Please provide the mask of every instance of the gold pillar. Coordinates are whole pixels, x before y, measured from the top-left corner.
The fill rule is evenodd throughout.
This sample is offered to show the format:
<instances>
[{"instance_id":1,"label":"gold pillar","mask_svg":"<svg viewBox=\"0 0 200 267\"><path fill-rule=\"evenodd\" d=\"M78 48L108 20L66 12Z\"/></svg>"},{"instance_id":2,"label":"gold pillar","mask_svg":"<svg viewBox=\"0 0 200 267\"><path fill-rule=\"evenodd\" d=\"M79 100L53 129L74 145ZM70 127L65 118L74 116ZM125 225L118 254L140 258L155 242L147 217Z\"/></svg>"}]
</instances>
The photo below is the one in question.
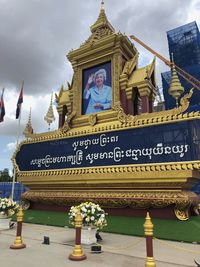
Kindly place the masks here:
<instances>
[{"instance_id":1,"label":"gold pillar","mask_svg":"<svg viewBox=\"0 0 200 267\"><path fill-rule=\"evenodd\" d=\"M144 227L144 231L146 239L146 246L147 256L145 264L145 267L156 267L156 265L153 256L153 225L151 221L151 219L149 215L149 213L148 211L145 220Z\"/></svg>"},{"instance_id":2,"label":"gold pillar","mask_svg":"<svg viewBox=\"0 0 200 267\"><path fill-rule=\"evenodd\" d=\"M10 246L11 249L19 249L26 248L26 245L23 243L21 233L22 233L22 229L23 215L23 211L22 206L20 206L17 214L17 223L16 238L14 242L15 243Z\"/></svg>"},{"instance_id":3,"label":"gold pillar","mask_svg":"<svg viewBox=\"0 0 200 267\"><path fill-rule=\"evenodd\" d=\"M75 221L76 237L75 242L75 246L73 252L69 255L69 259L74 261L78 261L85 260L87 258L83 251L81 247L81 233L82 223L82 219L81 215L80 210L79 210L76 216Z\"/></svg>"}]
</instances>

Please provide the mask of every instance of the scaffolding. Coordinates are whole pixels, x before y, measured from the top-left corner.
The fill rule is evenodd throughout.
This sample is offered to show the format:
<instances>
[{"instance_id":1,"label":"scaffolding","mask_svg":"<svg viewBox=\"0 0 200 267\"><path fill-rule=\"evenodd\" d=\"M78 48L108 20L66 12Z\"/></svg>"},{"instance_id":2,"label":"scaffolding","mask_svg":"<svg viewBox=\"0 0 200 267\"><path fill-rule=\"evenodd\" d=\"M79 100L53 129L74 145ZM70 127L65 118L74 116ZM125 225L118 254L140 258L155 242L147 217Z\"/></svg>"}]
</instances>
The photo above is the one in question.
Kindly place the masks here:
<instances>
[{"instance_id":1,"label":"scaffolding","mask_svg":"<svg viewBox=\"0 0 200 267\"><path fill-rule=\"evenodd\" d=\"M164 99L165 101L165 105L166 109L170 109L175 107L176 106L176 102L174 98L170 95L169 96L168 90L170 85L171 77L171 71L166 71L168 72L161 73L162 82ZM200 80L200 64L196 65L183 68L183 70L184 70L189 73L193 76L199 80ZM194 90L192 97L190 101L191 105L200 105L200 94L198 90ZM184 94L189 92L189 91L192 87L190 83L186 80L182 78L182 77L178 75L182 86L183 86L185 90Z\"/></svg>"},{"instance_id":2,"label":"scaffolding","mask_svg":"<svg viewBox=\"0 0 200 267\"><path fill-rule=\"evenodd\" d=\"M191 23L184 25L174 29L167 32L168 43L169 47L169 54L172 62L172 55L173 53L173 58L176 65L196 78L200 81L200 34L196 22L191 22ZM161 74L163 90L163 93L165 101L165 105L166 109L170 109L175 107L175 100L169 95L168 91L170 83L171 77L171 72L169 71ZM191 105L200 105L200 98L199 91L195 90L192 97L190 101ZM180 81L185 90L185 93L189 92L191 86L186 80L179 76Z\"/></svg>"},{"instance_id":3,"label":"scaffolding","mask_svg":"<svg viewBox=\"0 0 200 267\"><path fill-rule=\"evenodd\" d=\"M175 64L182 68L195 65L200 64L200 34L196 22L192 22L187 24L169 31L167 31L167 36L169 48L170 58L172 62L172 53L173 55Z\"/></svg>"}]
</instances>

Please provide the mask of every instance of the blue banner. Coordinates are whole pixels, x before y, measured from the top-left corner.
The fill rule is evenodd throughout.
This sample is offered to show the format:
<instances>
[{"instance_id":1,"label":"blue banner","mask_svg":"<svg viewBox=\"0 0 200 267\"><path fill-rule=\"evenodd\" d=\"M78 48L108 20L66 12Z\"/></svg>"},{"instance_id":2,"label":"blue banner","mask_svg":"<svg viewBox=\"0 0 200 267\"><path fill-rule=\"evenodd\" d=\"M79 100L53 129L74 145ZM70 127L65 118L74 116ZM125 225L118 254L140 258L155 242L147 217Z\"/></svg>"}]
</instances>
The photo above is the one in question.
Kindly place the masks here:
<instances>
[{"instance_id":1,"label":"blue banner","mask_svg":"<svg viewBox=\"0 0 200 267\"><path fill-rule=\"evenodd\" d=\"M16 156L16 161L20 171L45 170L55 169L78 168L100 166L106 166L155 163L189 161L200 160L200 120L187 121L168 124L134 129L126 129L112 132L108 132L78 137L60 139L30 144L23 144Z\"/></svg>"}]
</instances>

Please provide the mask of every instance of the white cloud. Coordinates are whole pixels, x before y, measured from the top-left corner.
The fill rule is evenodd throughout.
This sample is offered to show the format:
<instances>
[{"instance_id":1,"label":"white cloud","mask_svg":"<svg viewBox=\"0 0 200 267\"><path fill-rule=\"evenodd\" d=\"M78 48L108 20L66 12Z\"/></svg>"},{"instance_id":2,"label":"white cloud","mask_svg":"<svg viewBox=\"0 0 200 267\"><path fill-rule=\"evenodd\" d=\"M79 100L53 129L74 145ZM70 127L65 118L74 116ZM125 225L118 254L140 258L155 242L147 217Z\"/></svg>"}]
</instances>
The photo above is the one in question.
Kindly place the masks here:
<instances>
[{"instance_id":1,"label":"white cloud","mask_svg":"<svg viewBox=\"0 0 200 267\"><path fill-rule=\"evenodd\" d=\"M6 146L6 150L9 151L14 151L14 150L16 147L16 142L10 142L12 143L8 143Z\"/></svg>"}]
</instances>

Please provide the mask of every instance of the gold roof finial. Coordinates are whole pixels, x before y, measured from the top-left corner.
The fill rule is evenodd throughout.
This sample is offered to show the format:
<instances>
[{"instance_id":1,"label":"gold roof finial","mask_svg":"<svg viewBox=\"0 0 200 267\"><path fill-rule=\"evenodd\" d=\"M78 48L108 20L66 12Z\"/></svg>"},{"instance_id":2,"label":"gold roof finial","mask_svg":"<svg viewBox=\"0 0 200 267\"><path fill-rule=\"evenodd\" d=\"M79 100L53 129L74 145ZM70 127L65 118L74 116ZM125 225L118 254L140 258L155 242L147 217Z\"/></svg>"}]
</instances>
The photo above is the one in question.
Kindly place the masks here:
<instances>
[{"instance_id":1,"label":"gold roof finial","mask_svg":"<svg viewBox=\"0 0 200 267\"><path fill-rule=\"evenodd\" d=\"M49 108L45 117L44 116L44 120L49 124L49 126L48 130L50 130L50 125L55 119L55 117L53 111L53 107L52 102L53 92L51 95L51 99Z\"/></svg>"},{"instance_id":2,"label":"gold roof finial","mask_svg":"<svg viewBox=\"0 0 200 267\"><path fill-rule=\"evenodd\" d=\"M173 53L172 55L172 65L171 69L172 73L171 78L170 86L168 90L168 92L174 99L175 97L176 102L176 106L178 106L178 99L180 96L184 91L184 89L181 84L178 76L176 70L173 57Z\"/></svg>"},{"instance_id":3,"label":"gold roof finial","mask_svg":"<svg viewBox=\"0 0 200 267\"><path fill-rule=\"evenodd\" d=\"M88 44L94 44L92 43L97 42L101 39L108 36L115 34L115 30L111 24L108 20L105 11L104 4L104 0L101 0L101 6L98 18L94 24L90 26L91 33L92 33L90 37L87 39L83 45Z\"/></svg>"},{"instance_id":4,"label":"gold roof finial","mask_svg":"<svg viewBox=\"0 0 200 267\"><path fill-rule=\"evenodd\" d=\"M105 15L104 1L102 0L101 3L100 13L98 17L96 22L89 28L91 28L91 32L93 33L99 29L103 27L108 29L110 31L114 33L115 31L114 29L108 20L106 14Z\"/></svg>"},{"instance_id":5,"label":"gold roof finial","mask_svg":"<svg viewBox=\"0 0 200 267\"><path fill-rule=\"evenodd\" d=\"M31 106L30 109L28 121L24 130L23 133L27 139L32 133L33 135L33 130L31 120Z\"/></svg>"},{"instance_id":6,"label":"gold roof finial","mask_svg":"<svg viewBox=\"0 0 200 267\"><path fill-rule=\"evenodd\" d=\"M101 10L105 10L104 5L104 1L102 0L101 3Z\"/></svg>"}]
</instances>

